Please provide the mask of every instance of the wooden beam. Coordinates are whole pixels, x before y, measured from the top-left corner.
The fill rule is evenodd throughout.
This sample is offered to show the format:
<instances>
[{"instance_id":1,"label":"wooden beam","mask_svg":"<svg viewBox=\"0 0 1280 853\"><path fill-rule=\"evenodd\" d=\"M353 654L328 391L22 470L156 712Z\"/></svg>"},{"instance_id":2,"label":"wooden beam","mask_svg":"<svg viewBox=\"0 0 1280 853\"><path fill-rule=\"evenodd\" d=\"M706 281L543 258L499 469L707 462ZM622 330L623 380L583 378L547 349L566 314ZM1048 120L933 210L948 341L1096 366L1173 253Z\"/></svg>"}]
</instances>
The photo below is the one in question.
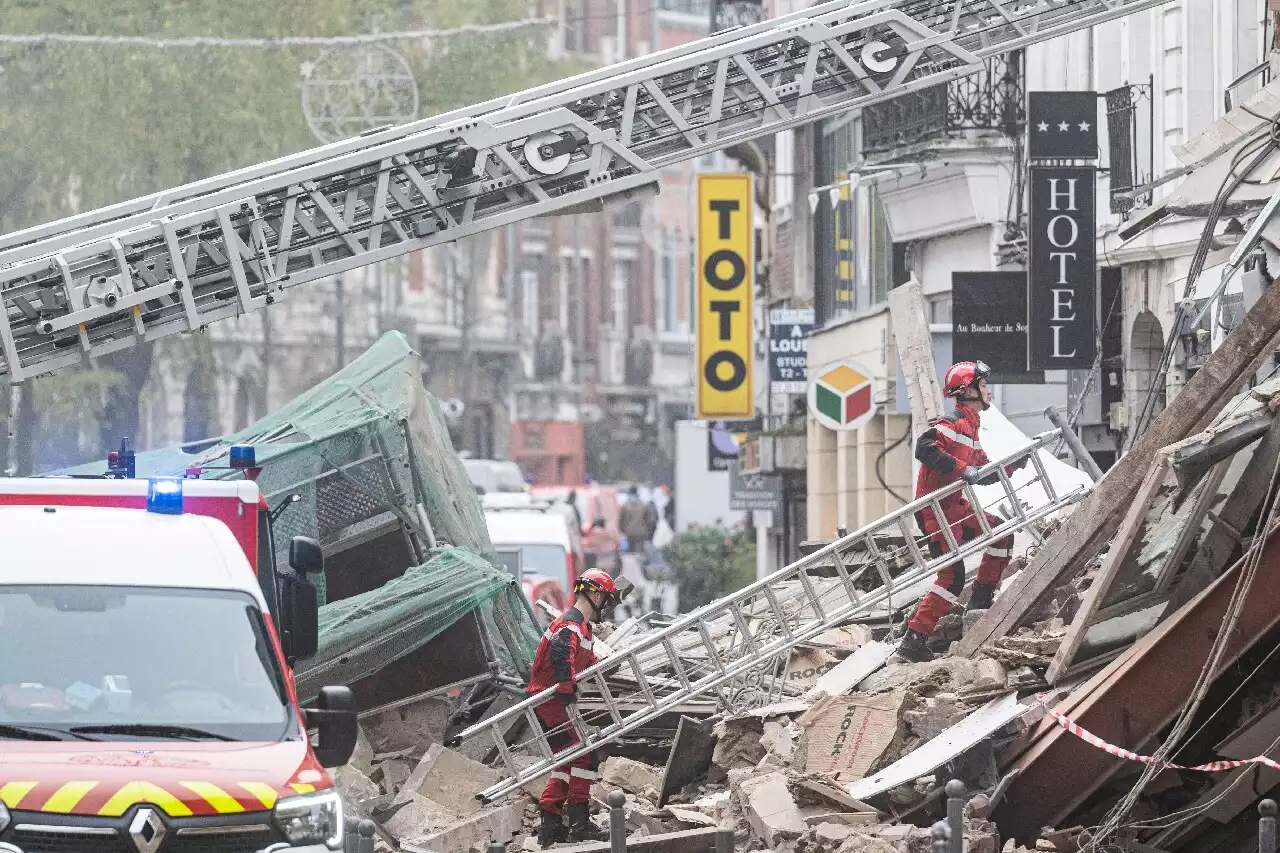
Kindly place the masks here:
<instances>
[{"instance_id":1,"label":"wooden beam","mask_svg":"<svg viewBox=\"0 0 1280 853\"><path fill-rule=\"evenodd\" d=\"M1254 450L1251 459L1224 504L1220 514L1211 516L1211 526L1202 539L1187 571L1175 590L1171 606L1179 607L1193 597L1219 574L1240 545L1238 533L1246 527L1257 511L1269 487L1271 475L1280 451L1280 418L1276 418L1272 423L1262 441Z\"/></svg>"},{"instance_id":2,"label":"wooden beam","mask_svg":"<svg viewBox=\"0 0 1280 853\"><path fill-rule=\"evenodd\" d=\"M931 420L944 414L943 399L937 374L922 286L913 276L908 282L889 291L889 303L895 344L902 367L912 415L912 436L917 438Z\"/></svg>"},{"instance_id":3,"label":"wooden beam","mask_svg":"<svg viewBox=\"0 0 1280 853\"><path fill-rule=\"evenodd\" d=\"M961 638L959 650L962 655L972 655L985 643L1014 629L1023 617L1047 593L1090 562L1115 533L1158 450L1207 428L1225 405L1275 350L1280 332L1280 287L1269 287L1244 318L1125 455L1095 485L1088 496L1078 504L1059 530L1047 540L1026 569L1019 573L989 611Z\"/></svg>"},{"instance_id":4,"label":"wooden beam","mask_svg":"<svg viewBox=\"0 0 1280 853\"><path fill-rule=\"evenodd\" d=\"M1086 633L1095 612L1110 589L1114 579L1128 562L1135 545L1140 543L1140 535L1147 519L1151 502L1166 479L1168 458L1162 456L1148 472L1120 525L1093 583L1086 591L1080 606L1065 635L1045 675L1046 680L1051 686L1070 665Z\"/></svg>"},{"instance_id":5,"label":"wooden beam","mask_svg":"<svg viewBox=\"0 0 1280 853\"><path fill-rule=\"evenodd\" d=\"M1196 487L1196 492L1189 498L1194 502L1188 512L1186 522L1180 531L1173 548L1164 556L1153 592L1160 596L1168 590L1181 565L1195 540L1203 522L1218 494L1232 461L1229 457L1217 461ZM1169 612L1176 610L1179 605L1175 605Z\"/></svg>"},{"instance_id":6,"label":"wooden beam","mask_svg":"<svg viewBox=\"0 0 1280 853\"><path fill-rule=\"evenodd\" d=\"M1239 561L1180 611L1172 615L1054 709L1104 740L1128 749L1139 749L1175 717L1194 688L1216 631L1220 629L1232 600L1241 566ZM1055 720L1042 720L1031 743L1012 765L1020 771L993 817L1003 838L1014 837L1022 844L1035 839L1042 827L1070 825L1070 816L1120 769L1134 765L1089 744L1062 728ZM1280 621L1280 536L1272 537L1264 547L1257 575L1245 600L1226 652L1214 677L1221 675Z\"/></svg>"}]
</instances>

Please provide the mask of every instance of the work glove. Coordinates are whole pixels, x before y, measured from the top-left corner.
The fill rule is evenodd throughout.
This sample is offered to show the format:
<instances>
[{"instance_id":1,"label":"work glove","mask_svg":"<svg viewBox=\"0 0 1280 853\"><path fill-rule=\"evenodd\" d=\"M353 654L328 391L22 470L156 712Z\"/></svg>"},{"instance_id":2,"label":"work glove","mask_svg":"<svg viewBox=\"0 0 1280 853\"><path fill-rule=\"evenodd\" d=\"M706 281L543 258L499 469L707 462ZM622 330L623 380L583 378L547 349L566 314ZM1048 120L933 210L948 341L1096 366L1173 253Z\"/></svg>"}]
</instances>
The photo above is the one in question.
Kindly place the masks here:
<instances>
[{"instance_id":1,"label":"work glove","mask_svg":"<svg viewBox=\"0 0 1280 853\"><path fill-rule=\"evenodd\" d=\"M563 682L559 687L555 697L557 701L566 706L576 703L578 699L576 682Z\"/></svg>"},{"instance_id":2,"label":"work glove","mask_svg":"<svg viewBox=\"0 0 1280 853\"><path fill-rule=\"evenodd\" d=\"M976 485L980 478L980 469L973 466L968 466L960 471L960 476L963 481L971 485Z\"/></svg>"}]
</instances>

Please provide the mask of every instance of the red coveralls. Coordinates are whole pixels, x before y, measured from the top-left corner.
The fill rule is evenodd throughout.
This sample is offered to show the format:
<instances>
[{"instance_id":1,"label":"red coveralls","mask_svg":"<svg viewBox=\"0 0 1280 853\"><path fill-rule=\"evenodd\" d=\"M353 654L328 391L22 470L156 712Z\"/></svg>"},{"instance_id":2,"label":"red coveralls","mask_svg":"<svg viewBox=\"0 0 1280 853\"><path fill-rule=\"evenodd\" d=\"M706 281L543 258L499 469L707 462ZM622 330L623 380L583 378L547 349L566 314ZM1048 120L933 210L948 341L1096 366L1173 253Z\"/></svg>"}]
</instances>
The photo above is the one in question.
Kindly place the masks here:
<instances>
[{"instance_id":1,"label":"red coveralls","mask_svg":"<svg viewBox=\"0 0 1280 853\"><path fill-rule=\"evenodd\" d=\"M916 442L915 456L922 463L918 476L915 497L919 498L959 480L961 471L968 466L981 467L990 463L978 441L980 412L961 400L952 414L933 420ZM939 620L950 611L964 587L964 569L962 560L940 570L937 574L934 587L923 599L907 627L926 636L934 631ZM971 505L962 492L956 492L939 502L957 544L972 540L980 534L981 528ZM1009 535L993 542L985 549L977 574L976 582L993 586L999 584L1003 570L1010 561L1013 537ZM916 519L929 541L932 556L939 556L949 549L939 521L929 507L916 512ZM989 527L995 528L1003 520L985 512ZM992 474L983 484L997 481Z\"/></svg>"},{"instance_id":2,"label":"red coveralls","mask_svg":"<svg viewBox=\"0 0 1280 853\"><path fill-rule=\"evenodd\" d=\"M595 663L591 626L577 608L571 608L550 625L539 644L527 690L527 694L536 694L554 685L562 693L574 693L577 673ZM593 751L559 768L549 778L540 799L541 809L562 815L566 806L589 802L591 786L597 777L598 759ZM535 712L548 736L549 745L556 753L578 742L578 737L568 722L567 710L559 700L553 699L537 707Z\"/></svg>"}]
</instances>

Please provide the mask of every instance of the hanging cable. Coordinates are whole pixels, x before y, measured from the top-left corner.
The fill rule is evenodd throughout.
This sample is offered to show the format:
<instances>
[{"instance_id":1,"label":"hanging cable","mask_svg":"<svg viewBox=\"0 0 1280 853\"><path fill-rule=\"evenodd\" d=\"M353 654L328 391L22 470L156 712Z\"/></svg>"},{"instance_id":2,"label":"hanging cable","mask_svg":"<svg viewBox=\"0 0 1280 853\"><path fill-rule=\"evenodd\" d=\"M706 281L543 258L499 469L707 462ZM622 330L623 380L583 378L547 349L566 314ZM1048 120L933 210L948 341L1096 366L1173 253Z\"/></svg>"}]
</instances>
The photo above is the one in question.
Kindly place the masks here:
<instances>
[{"instance_id":1,"label":"hanging cable","mask_svg":"<svg viewBox=\"0 0 1280 853\"><path fill-rule=\"evenodd\" d=\"M887 454L908 440L911 435L912 427L912 417L908 413L906 429L902 437L884 448L876 458L874 466L875 475L882 488L903 504L911 503L908 499L904 498L887 484L882 474L882 464Z\"/></svg>"}]
</instances>

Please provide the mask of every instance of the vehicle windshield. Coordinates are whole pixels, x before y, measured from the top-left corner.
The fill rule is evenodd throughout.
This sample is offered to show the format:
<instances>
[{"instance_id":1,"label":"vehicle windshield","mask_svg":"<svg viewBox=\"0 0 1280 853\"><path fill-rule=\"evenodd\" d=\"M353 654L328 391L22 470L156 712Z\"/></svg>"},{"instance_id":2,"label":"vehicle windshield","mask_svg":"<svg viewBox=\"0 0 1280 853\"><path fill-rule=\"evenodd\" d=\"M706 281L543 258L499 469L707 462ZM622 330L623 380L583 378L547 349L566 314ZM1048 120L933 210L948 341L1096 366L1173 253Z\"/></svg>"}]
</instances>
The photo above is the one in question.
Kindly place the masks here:
<instances>
[{"instance_id":1,"label":"vehicle windshield","mask_svg":"<svg viewBox=\"0 0 1280 853\"><path fill-rule=\"evenodd\" d=\"M296 714L289 705L284 679L268 635L263 613L253 598L242 592L110 586L0 586L0 635L23 640L9 643L0 652L0 738L19 737L14 727L82 734L88 740L139 740L143 739L276 741L299 736Z\"/></svg>"},{"instance_id":2,"label":"vehicle windshield","mask_svg":"<svg viewBox=\"0 0 1280 853\"><path fill-rule=\"evenodd\" d=\"M545 576L558 582L567 589L569 581L567 556L564 547L552 544L535 544L503 543L499 547L504 551L519 550L521 567L525 574L531 573Z\"/></svg>"}]
</instances>

